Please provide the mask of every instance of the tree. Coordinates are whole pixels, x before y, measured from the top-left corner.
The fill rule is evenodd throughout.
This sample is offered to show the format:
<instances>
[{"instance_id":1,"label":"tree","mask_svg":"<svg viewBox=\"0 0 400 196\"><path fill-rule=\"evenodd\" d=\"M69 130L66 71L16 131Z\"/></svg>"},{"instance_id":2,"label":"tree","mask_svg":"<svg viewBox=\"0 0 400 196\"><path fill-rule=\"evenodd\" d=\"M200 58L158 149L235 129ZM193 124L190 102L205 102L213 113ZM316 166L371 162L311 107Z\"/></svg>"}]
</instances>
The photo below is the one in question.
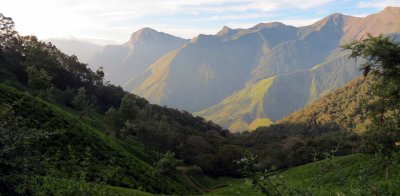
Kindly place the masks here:
<instances>
[{"instance_id":1,"label":"tree","mask_svg":"<svg viewBox=\"0 0 400 196\"><path fill-rule=\"evenodd\" d=\"M243 149L238 146L229 144L228 144L221 146L216 156L215 167L219 174L220 175L237 175L238 173L238 169L239 169L237 164L233 164L234 161L240 159L243 153Z\"/></svg>"},{"instance_id":2,"label":"tree","mask_svg":"<svg viewBox=\"0 0 400 196\"><path fill-rule=\"evenodd\" d=\"M14 40L17 34L17 30L16 32L14 28L15 25L12 19L12 18L4 16L1 12L0 14L0 51L3 52L3 50L7 49L15 40Z\"/></svg>"},{"instance_id":3,"label":"tree","mask_svg":"<svg viewBox=\"0 0 400 196\"><path fill-rule=\"evenodd\" d=\"M132 94L125 94L121 100L121 104L119 108L119 110L124 120L124 121L129 120L133 120L135 119L139 109L138 110L137 104L135 100L135 96Z\"/></svg>"},{"instance_id":4,"label":"tree","mask_svg":"<svg viewBox=\"0 0 400 196\"><path fill-rule=\"evenodd\" d=\"M258 156L253 154L251 151L245 151L244 156L244 157L237 161L235 162L242 167L241 172L246 176L250 178L254 189L254 187L255 187L259 189L262 193L268 196L273 195L283 195L281 188L283 184L281 181L277 180L275 175L277 174L274 170L276 169L272 169L272 171L264 170L261 169L261 164L259 163Z\"/></svg>"},{"instance_id":5,"label":"tree","mask_svg":"<svg viewBox=\"0 0 400 196\"><path fill-rule=\"evenodd\" d=\"M51 87L51 83L52 77L48 75L46 71L42 69L38 69L34 66L30 66L27 68L28 78L28 84L30 88L40 94L44 93L47 90Z\"/></svg>"},{"instance_id":6,"label":"tree","mask_svg":"<svg viewBox=\"0 0 400 196\"><path fill-rule=\"evenodd\" d=\"M19 78L25 82L27 78L25 70L25 66L23 64L24 56L23 54L24 50L24 46L21 38L15 30L14 25L12 18L4 16L1 12L0 14L0 65L4 66L7 69L12 73L16 74Z\"/></svg>"},{"instance_id":7,"label":"tree","mask_svg":"<svg viewBox=\"0 0 400 196\"><path fill-rule=\"evenodd\" d=\"M120 131L122 128L124 124L124 122L119 111L116 109L112 107L105 113L107 120L112 127L115 134L118 138L120 135Z\"/></svg>"},{"instance_id":8,"label":"tree","mask_svg":"<svg viewBox=\"0 0 400 196\"><path fill-rule=\"evenodd\" d=\"M177 160L175 157L175 153L171 152L166 152L168 153L164 154L162 158L157 162L155 166L155 170L158 175L162 175L166 176L173 177L177 175L178 171L176 167L180 165L181 163L181 161Z\"/></svg>"},{"instance_id":9,"label":"tree","mask_svg":"<svg viewBox=\"0 0 400 196\"><path fill-rule=\"evenodd\" d=\"M4 40L17 34L17 33L14 29L15 24L14 23L11 17L7 17L0 13L0 36L1 40Z\"/></svg>"},{"instance_id":10,"label":"tree","mask_svg":"<svg viewBox=\"0 0 400 196\"><path fill-rule=\"evenodd\" d=\"M112 107L106 112L106 116L113 128L117 137L120 137L121 131L124 127L125 124L131 126L134 120L136 119L139 109L137 105L135 100L135 96L131 94L125 94L121 100L120 108L116 109Z\"/></svg>"},{"instance_id":11,"label":"tree","mask_svg":"<svg viewBox=\"0 0 400 196\"><path fill-rule=\"evenodd\" d=\"M369 104L367 104L366 108L373 122L369 127L364 137L364 145L366 150L372 152L377 152L389 155L394 150L398 150L396 143L400 141L400 56L400 42L395 42L392 38L382 36L382 35L375 37L368 35L367 39L353 42L343 47L352 51L350 57L355 58L362 58L366 60L360 67L365 76L373 77L374 81L372 84L372 93L376 98L373 100L369 100Z\"/></svg>"},{"instance_id":12,"label":"tree","mask_svg":"<svg viewBox=\"0 0 400 196\"><path fill-rule=\"evenodd\" d=\"M88 99L87 98L87 92L85 88L83 87L82 87L78 89L78 93L77 94L74 98L73 103L73 105L76 110L83 111L89 109L90 105L90 103Z\"/></svg>"}]
</instances>

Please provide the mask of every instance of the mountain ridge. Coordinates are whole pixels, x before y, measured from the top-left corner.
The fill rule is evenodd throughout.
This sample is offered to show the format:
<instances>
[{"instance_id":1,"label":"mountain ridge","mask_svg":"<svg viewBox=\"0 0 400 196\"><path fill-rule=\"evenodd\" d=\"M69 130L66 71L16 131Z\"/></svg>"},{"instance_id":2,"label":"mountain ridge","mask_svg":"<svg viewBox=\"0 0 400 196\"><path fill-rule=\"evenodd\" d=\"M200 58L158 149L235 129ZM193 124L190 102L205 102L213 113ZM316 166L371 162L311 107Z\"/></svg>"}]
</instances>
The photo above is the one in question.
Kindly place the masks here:
<instances>
[{"instance_id":1,"label":"mountain ridge","mask_svg":"<svg viewBox=\"0 0 400 196\"><path fill-rule=\"evenodd\" d=\"M162 56L171 51L183 46L187 41L187 40L161 32L155 30L151 28L145 27L131 34L131 35L128 41L121 45L106 45L103 50L94 55L88 62L89 65L94 68L103 67L106 74L106 79L118 85L122 85L146 70L146 68Z\"/></svg>"},{"instance_id":2,"label":"mountain ridge","mask_svg":"<svg viewBox=\"0 0 400 196\"><path fill-rule=\"evenodd\" d=\"M248 29L233 29L225 26L214 35L199 35L179 47L175 48L173 54L167 52L143 68L139 74L135 74L123 83L123 88L129 91L149 99L153 103L184 109L221 124L227 128L233 124L241 129L232 129L235 131L246 130L250 124L254 125L263 122L276 121L301 108L325 94L343 85L360 74L354 61L347 59L348 53L341 51L340 46L354 39L360 39L368 33L375 35L383 34L388 35L400 33L400 8L389 7L380 12L363 17L357 17L336 13L330 15L310 25L301 27L295 27L278 22L260 23ZM230 116L221 117L222 114L231 114L221 105L226 105L226 100L237 100L231 104L248 103L235 97L238 93L242 93L255 86L259 86L259 82L276 76L270 87L263 89L264 94L257 98L257 108L251 111L241 112L239 107L236 113L242 113L236 120L231 119L229 123L220 119L230 119ZM245 100L249 99L244 96L239 96ZM245 104L241 107L251 107ZM259 123L252 123L255 119Z\"/></svg>"}]
</instances>

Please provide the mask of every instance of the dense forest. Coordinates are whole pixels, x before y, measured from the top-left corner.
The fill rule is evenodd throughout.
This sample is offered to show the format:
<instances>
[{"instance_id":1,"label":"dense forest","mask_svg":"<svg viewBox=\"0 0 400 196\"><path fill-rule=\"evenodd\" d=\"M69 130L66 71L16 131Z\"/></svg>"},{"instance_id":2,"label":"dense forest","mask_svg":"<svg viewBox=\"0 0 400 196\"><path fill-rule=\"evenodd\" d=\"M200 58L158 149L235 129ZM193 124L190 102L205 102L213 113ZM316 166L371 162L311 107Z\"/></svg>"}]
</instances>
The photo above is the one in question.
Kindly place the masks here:
<instances>
[{"instance_id":1,"label":"dense forest","mask_svg":"<svg viewBox=\"0 0 400 196\"><path fill-rule=\"evenodd\" d=\"M327 158L326 152L339 156L357 153L382 154L389 160L398 149L399 134L398 75L400 44L386 37L370 37L364 41L355 42L346 46L352 52L352 57L362 57L370 60L362 66L366 77L354 80L346 86L299 111L268 127L262 127L252 132L233 134L214 123L181 110L155 105L104 80L104 73L101 68L94 71L78 61L76 56L68 56L51 44L40 41L34 36L21 36L15 29L12 19L0 14L0 172L0 192L5 195L108 195L123 194L124 188L135 189L135 194L198 194L204 192L198 185L187 179L186 170L194 167L204 178L233 177L253 177L253 184L267 195L275 195L266 190L272 188L265 184L271 173L259 173L271 168L275 172ZM394 190L390 183L389 189Z\"/></svg>"}]
</instances>

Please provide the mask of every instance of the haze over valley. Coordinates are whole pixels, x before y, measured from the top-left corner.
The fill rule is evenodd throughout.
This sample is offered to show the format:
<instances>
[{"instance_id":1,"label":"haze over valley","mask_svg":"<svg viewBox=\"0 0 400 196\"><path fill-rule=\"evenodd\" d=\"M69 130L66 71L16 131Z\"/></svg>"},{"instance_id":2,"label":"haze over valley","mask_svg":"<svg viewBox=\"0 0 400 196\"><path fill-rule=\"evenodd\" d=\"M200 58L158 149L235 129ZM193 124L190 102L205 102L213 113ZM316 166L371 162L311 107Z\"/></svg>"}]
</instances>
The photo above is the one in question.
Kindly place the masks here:
<instances>
[{"instance_id":1,"label":"haze over valley","mask_svg":"<svg viewBox=\"0 0 400 196\"><path fill-rule=\"evenodd\" d=\"M92 196L115 195L208 195L247 196L400 195L400 0L368 0L304 0L300 2L292 0L126 0L36 0L5 0L1 2L0 19L0 195L88 195Z\"/></svg>"},{"instance_id":2,"label":"haze over valley","mask_svg":"<svg viewBox=\"0 0 400 196\"><path fill-rule=\"evenodd\" d=\"M185 110L213 121L232 131L253 130L262 125L268 125L316 100L325 94L345 84L352 79L360 75L356 61L348 58L349 51L343 51L340 46L353 40L361 39L369 33L373 35L381 34L395 36L400 32L400 8L388 7L380 12L363 17L355 17L338 13L330 15L308 26L296 27L277 22L269 23L260 23L248 29L232 29L226 26L213 35L199 35L190 40L184 39L146 27L133 33L128 41L121 45L107 45L100 49L92 47L85 51L93 53L90 58L82 57L94 70L102 66L106 74L105 78L114 84L122 86L126 90L144 97L153 103ZM58 42L53 43L67 53L72 54L73 43L67 47ZM84 46L76 44L76 54Z\"/></svg>"}]
</instances>

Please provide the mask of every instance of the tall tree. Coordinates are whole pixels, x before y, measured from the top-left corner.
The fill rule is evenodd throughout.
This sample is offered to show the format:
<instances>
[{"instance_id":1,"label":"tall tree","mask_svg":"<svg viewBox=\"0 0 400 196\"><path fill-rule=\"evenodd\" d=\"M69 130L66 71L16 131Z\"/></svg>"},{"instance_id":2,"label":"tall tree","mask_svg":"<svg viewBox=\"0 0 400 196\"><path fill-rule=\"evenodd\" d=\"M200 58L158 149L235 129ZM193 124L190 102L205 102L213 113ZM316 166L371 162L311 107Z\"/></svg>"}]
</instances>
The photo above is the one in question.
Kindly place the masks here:
<instances>
[{"instance_id":1,"label":"tall tree","mask_svg":"<svg viewBox=\"0 0 400 196\"><path fill-rule=\"evenodd\" d=\"M137 116L139 109L135 100L135 96L131 94L125 94L121 100L121 103L118 109L113 108L113 107L109 109L106 113L108 120L112 126L117 137L120 137L121 131L124 127L126 125L132 126L133 120L135 120Z\"/></svg>"},{"instance_id":2,"label":"tall tree","mask_svg":"<svg viewBox=\"0 0 400 196\"><path fill-rule=\"evenodd\" d=\"M75 109L80 111L84 113L82 114L86 114L90 108L90 103L87 96L87 92L85 88L84 87L80 87L82 88L79 88L77 94L74 98L73 103L73 105Z\"/></svg>"},{"instance_id":3,"label":"tall tree","mask_svg":"<svg viewBox=\"0 0 400 196\"><path fill-rule=\"evenodd\" d=\"M25 68L22 62L24 58L23 51L24 53L24 46L21 38L18 34L14 27L14 23L12 18L4 16L1 12L0 15L0 65L4 66L11 72L15 74L22 80L26 82L26 77Z\"/></svg>"},{"instance_id":4,"label":"tall tree","mask_svg":"<svg viewBox=\"0 0 400 196\"><path fill-rule=\"evenodd\" d=\"M121 103L119 110L124 119L124 121L128 120L132 120L135 119L139 109L138 110L137 104L135 100L135 96L132 94L127 94L122 98Z\"/></svg>"},{"instance_id":5,"label":"tall tree","mask_svg":"<svg viewBox=\"0 0 400 196\"><path fill-rule=\"evenodd\" d=\"M27 68L28 78L28 83L29 87L37 93L42 94L51 87L51 83L52 77L43 69L38 69L34 66L30 66Z\"/></svg>"},{"instance_id":6,"label":"tall tree","mask_svg":"<svg viewBox=\"0 0 400 196\"><path fill-rule=\"evenodd\" d=\"M366 60L360 67L365 76L374 77L374 82L372 85L372 92L376 98L373 100L369 100L369 104L366 108L373 121L365 135L365 146L368 151L379 152L386 154L390 154L394 150L398 150L396 143L400 141L400 43L393 40L393 38L382 36L382 35L375 37L369 35L365 40L355 41L343 47L352 51L351 56L349 57L356 58L360 57Z\"/></svg>"}]
</instances>

